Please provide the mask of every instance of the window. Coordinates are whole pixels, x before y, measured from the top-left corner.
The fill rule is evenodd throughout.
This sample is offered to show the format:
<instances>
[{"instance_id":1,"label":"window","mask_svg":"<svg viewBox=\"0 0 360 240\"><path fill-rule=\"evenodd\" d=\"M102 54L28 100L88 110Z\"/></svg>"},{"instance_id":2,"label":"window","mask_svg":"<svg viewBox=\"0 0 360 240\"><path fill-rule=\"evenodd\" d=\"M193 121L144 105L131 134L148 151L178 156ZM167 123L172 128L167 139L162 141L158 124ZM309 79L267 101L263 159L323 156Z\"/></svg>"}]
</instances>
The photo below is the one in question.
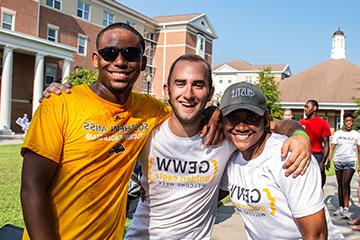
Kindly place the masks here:
<instances>
[{"instance_id":1,"label":"window","mask_svg":"<svg viewBox=\"0 0 360 240\"><path fill-rule=\"evenodd\" d=\"M61 9L61 0L46 0L46 6L59 10Z\"/></svg>"},{"instance_id":2,"label":"window","mask_svg":"<svg viewBox=\"0 0 360 240\"><path fill-rule=\"evenodd\" d=\"M51 84L52 83L56 81L57 69L57 65L48 63L46 64L45 79L45 84L46 86Z\"/></svg>"},{"instance_id":3,"label":"window","mask_svg":"<svg viewBox=\"0 0 360 240\"><path fill-rule=\"evenodd\" d=\"M219 79L219 83L222 84L223 82L223 80L221 79Z\"/></svg>"},{"instance_id":4,"label":"window","mask_svg":"<svg viewBox=\"0 0 360 240\"><path fill-rule=\"evenodd\" d=\"M15 23L15 12L11 10L3 8L2 9L2 22L1 26L2 28L14 31Z\"/></svg>"},{"instance_id":5,"label":"window","mask_svg":"<svg viewBox=\"0 0 360 240\"><path fill-rule=\"evenodd\" d=\"M341 119L338 115L336 118L336 129L334 130L337 130L341 128Z\"/></svg>"},{"instance_id":6,"label":"window","mask_svg":"<svg viewBox=\"0 0 360 240\"><path fill-rule=\"evenodd\" d=\"M155 33L151 32L145 32L144 34L144 38L149 39L153 41L155 41Z\"/></svg>"},{"instance_id":7,"label":"window","mask_svg":"<svg viewBox=\"0 0 360 240\"><path fill-rule=\"evenodd\" d=\"M78 38L78 54L86 56L87 46L87 36L83 35L80 35L79 33Z\"/></svg>"},{"instance_id":8,"label":"window","mask_svg":"<svg viewBox=\"0 0 360 240\"><path fill-rule=\"evenodd\" d=\"M0 52L0 73L2 73L2 69L3 59L3 54L4 53ZM0 83L1 81L1 75L0 77Z\"/></svg>"},{"instance_id":9,"label":"window","mask_svg":"<svg viewBox=\"0 0 360 240\"><path fill-rule=\"evenodd\" d=\"M106 11L104 11L103 14L103 25L104 27L108 26L112 24L114 20L114 15Z\"/></svg>"},{"instance_id":10,"label":"window","mask_svg":"<svg viewBox=\"0 0 360 240\"><path fill-rule=\"evenodd\" d=\"M153 66L154 64L154 59L156 44L147 40L145 42L145 50L144 54L147 58L147 64Z\"/></svg>"},{"instance_id":11,"label":"window","mask_svg":"<svg viewBox=\"0 0 360 240\"><path fill-rule=\"evenodd\" d=\"M133 27L136 26L136 23L130 20L127 20L126 23L127 24Z\"/></svg>"},{"instance_id":12,"label":"window","mask_svg":"<svg viewBox=\"0 0 360 240\"><path fill-rule=\"evenodd\" d=\"M228 79L228 83L231 84L232 82L232 80L230 79Z\"/></svg>"},{"instance_id":13,"label":"window","mask_svg":"<svg viewBox=\"0 0 360 240\"><path fill-rule=\"evenodd\" d=\"M56 26L48 25L47 38L49 40L54 42L58 42L58 27Z\"/></svg>"},{"instance_id":14,"label":"window","mask_svg":"<svg viewBox=\"0 0 360 240\"><path fill-rule=\"evenodd\" d=\"M84 2L80 1L78 1L77 14L77 16L82 18L86 20L89 20L90 18L90 5Z\"/></svg>"},{"instance_id":15,"label":"window","mask_svg":"<svg viewBox=\"0 0 360 240\"><path fill-rule=\"evenodd\" d=\"M199 34L197 36L197 43L196 50L196 54L204 58L205 56L205 37Z\"/></svg>"},{"instance_id":16,"label":"window","mask_svg":"<svg viewBox=\"0 0 360 240\"><path fill-rule=\"evenodd\" d=\"M148 66L147 66L145 71L144 71L145 73L141 83L141 92L147 93L150 94L152 93L153 70L153 68Z\"/></svg>"}]
</instances>

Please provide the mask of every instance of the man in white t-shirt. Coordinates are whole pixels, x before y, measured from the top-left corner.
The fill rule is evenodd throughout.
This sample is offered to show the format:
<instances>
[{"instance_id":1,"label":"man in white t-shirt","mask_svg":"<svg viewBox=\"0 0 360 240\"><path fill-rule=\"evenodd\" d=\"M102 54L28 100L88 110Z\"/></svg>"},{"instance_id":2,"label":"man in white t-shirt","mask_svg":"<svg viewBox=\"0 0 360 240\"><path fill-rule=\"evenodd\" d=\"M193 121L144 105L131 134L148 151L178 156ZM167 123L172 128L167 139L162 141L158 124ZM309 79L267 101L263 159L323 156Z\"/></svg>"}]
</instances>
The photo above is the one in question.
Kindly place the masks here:
<instances>
[{"instance_id":1,"label":"man in white t-shirt","mask_svg":"<svg viewBox=\"0 0 360 240\"><path fill-rule=\"evenodd\" d=\"M141 181L145 191L145 201L140 201L133 217L133 221L126 234L125 239L210 239L216 213L219 185L228 159L235 149L233 145L227 140L222 141L219 145L204 148L200 136L200 131L202 119L202 112L207 102L211 99L213 91L210 66L205 60L196 55L183 55L176 60L171 67L168 82L164 89L169 95L169 101L173 111L169 119L154 131L139 156L139 161L142 166L143 174Z\"/></svg>"}]
</instances>

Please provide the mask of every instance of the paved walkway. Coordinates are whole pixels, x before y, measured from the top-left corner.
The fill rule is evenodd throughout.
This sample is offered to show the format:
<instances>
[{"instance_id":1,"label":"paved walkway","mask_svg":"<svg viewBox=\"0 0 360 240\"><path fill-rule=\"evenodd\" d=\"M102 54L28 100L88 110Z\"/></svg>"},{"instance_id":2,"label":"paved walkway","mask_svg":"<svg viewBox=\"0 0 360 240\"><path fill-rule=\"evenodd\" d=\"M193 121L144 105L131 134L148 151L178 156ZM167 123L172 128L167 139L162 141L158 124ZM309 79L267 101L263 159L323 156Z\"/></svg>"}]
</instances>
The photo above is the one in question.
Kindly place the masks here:
<instances>
[{"instance_id":1,"label":"paved walkway","mask_svg":"<svg viewBox=\"0 0 360 240\"><path fill-rule=\"evenodd\" d=\"M1 135L0 136L0 145L19 144L22 144L23 142L23 138L22 140L23 134L16 134L14 135L7 136Z\"/></svg>"},{"instance_id":2,"label":"paved walkway","mask_svg":"<svg viewBox=\"0 0 360 240\"><path fill-rule=\"evenodd\" d=\"M230 240L234 239L241 240L246 239L246 237L243 226L243 222L239 214L235 212L233 207L232 207L231 203L228 203L218 208L217 218L213 232L212 239L216 240L225 239ZM327 182L324 188L324 192L325 202L330 213L333 222L340 230L344 235L345 239L354 240L360 239L360 232L353 231L347 223L346 224L347 220L345 220L340 217L333 216L333 212L337 209L338 205L337 194L337 185L335 176L327 177ZM353 217L360 216L360 207L359 200L357 197L357 186L358 188L357 179L358 177L356 173L352 179L351 186L351 201L349 209Z\"/></svg>"}]
</instances>

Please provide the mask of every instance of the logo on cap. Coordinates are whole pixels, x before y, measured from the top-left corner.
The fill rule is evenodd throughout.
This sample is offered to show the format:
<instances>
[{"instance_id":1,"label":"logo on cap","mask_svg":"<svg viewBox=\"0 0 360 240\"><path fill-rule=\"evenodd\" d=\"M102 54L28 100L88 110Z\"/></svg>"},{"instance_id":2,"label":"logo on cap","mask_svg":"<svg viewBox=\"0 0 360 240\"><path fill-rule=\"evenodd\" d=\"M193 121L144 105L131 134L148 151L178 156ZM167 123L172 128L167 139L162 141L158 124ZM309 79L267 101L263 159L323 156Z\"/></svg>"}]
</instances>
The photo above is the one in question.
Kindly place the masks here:
<instances>
[{"instance_id":1,"label":"logo on cap","mask_svg":"<svg viewBox=\"0 0 360 240\"><path fill-rule=\"evenodd\" d=\"M253 90L249 88L237 88L232 90L231 91L231 98L234 98L242 96L243 97L248 97L252 98L255 94Z\"/></svg>"}]
</instances>

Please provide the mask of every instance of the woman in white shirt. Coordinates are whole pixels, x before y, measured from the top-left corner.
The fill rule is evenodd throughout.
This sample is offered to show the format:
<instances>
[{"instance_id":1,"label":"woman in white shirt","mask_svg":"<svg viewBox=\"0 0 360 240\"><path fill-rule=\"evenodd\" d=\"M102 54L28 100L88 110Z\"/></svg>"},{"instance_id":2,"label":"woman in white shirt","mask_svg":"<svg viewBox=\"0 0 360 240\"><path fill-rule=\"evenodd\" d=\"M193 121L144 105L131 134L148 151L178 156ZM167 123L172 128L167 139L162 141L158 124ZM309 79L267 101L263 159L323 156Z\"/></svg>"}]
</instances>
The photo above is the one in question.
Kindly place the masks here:
<instances>
[{"instance_id":1,"label":"woman in white shirt","mask_svg":"<svg viewBox=\"0 0 360 240\"><path fill-rule=\"evenodd\" d=\"M286 137L282 135L270 133L270 124L271 116L266 105L264 94L257 86L246 82L239 82L228 87L221 100L220 107L224 116L223 120L224 134L238 149L230 159L220 188L229 192L232 201L243 218L248 239L343 239L342 234L335 230L329 219L328 223L325 216L328 214L324 206L320 170L315 159L311 159L309 168L304 175L297 178L286 178L281 163L281 146Z\"/></svg>"},{"instance_id":2,"label":"woman in white shirt","mask_svg":"<svg viewBox=\"0 0 360 240\"><path fill-rule=\"evenodd\" d=\"M333 137L332 137L330 150L329 159L333 159L335 168L336 175L338 186L338 197L339 207L334 213L334 215L339 215L346 219L350 219L351 215L349 211L350 187L350 183L354 173L356 164L360 159L359 153L360 149L360 133L354 130L353 129L354 122L355 118L351 113L345 113L343 119L344 123L343 128L335 132ZM331 166L329 164L325 167L329 168Z\"/></svg>"}]
</instances>

